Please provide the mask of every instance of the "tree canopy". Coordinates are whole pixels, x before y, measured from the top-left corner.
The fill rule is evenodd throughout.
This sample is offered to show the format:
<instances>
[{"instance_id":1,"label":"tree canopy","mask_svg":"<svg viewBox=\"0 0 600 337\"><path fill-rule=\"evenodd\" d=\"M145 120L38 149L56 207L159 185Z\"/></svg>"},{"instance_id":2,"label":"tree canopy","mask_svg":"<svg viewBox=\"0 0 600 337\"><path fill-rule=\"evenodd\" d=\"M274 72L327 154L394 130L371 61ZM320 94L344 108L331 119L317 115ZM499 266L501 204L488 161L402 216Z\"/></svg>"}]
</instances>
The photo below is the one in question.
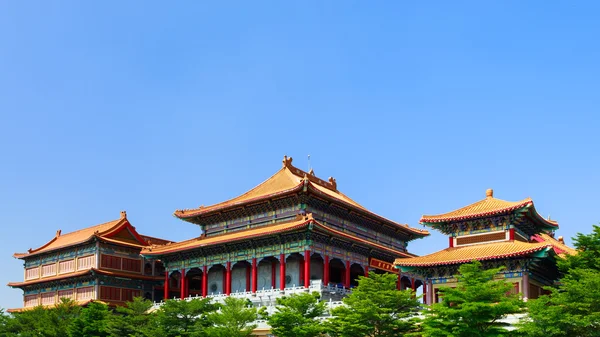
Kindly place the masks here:
<instances>
[{"instance_id":1,"label":"tree canopy","mask_svg":"<svg viewBox=\"0 0 600 337\"><path fill-rule=\"evenodd\" d=\"M325 302L319 301L320 294L316 293L305 293L276 299L277 305L277 312L266 319L271 327L272 334L281 337L310 337L319 336L324 331L324 327L319 320L315 319L325 314Z\"/></svg>"},{"instance_id":2,"label":"tree canopy","mask_svg":"<svg viewBox=\"0 0 600 337\"><path fill-rule=\"evenodd\" d=\"M476 261L463 265L459 269L457 288L441 287L438 294L442 297L442 302L433 304L430 311L425 312L426 317L422 324L423 336L434 337L485 337L509 335L509 331L505 329L505 325L499 321L508 315L521 312L524 302L516 295L510 293L513 285L501 279L495 281L494 276L500 272L503 268L483 269L480 262Z\"/></svg>"},{"instance_id":3,"label":"tree canopy","mask_svg":"<svg viewBox=\"0 0 600 337\"><path fill-rule=\"evenodd\" d=\"M340 306L332 310L332 318L327 324L327 331L333 337L358 337L362 336L383 337L399 336L415 329L415 320L408 319L417 314L419 303L412 290L397 291L396 286L397 275L391 274L379 274L371 272L368 277L359 276L358 284L349 296L343 299L345 306Z\"/></svg>"},{"instance_id":4,"label":"tree canopy","mask_svg":"<svg viewBox=\"0 0 600 337\"><path fill-rule=\"evenodd\" d=\"M563 274L558 287L546 287L550 294L528 302L528 315L519 330L523 336L538 337L570 336L587 337L593 337L600 336L600 226L594 226L592 233L585 235L580 233L574 239L574 244L579 254L566 256L558 261L559 268Z\"/></svg>"}]
</instances>

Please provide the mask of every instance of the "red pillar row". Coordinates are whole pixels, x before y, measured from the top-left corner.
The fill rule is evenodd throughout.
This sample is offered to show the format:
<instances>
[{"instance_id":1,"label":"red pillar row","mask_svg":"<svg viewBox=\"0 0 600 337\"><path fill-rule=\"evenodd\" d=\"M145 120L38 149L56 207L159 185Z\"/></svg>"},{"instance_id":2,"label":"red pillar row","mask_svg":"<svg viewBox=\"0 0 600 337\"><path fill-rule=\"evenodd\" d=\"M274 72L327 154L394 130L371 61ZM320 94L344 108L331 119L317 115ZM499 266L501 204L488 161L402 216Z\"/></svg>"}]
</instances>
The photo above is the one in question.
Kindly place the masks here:
<instances>
[{"instance_id":1,"label":"red pillar row","mask_svg":"<svg viewBox=\"0 0 600 337\"><path fill-rule=\"evenodd\" d=\"M169 297L169 273L167 269L165 272L164 295L164 300L167 300Z\"/></svg>"},{"instance_id":2,"label":"red pillar row","mask_svg":"<svg viewBox=\"0 0 600 337\"><path fill-rule=\"evenodd\" d=\"M346 261L345 278L345 286L346 288L350 288L351 279L350 270L350 261L348 260Z\"/></svg>"},{"instance_id":3,"label":"red pillar row","mask_svg":"<svg viewBox=\"0 0 600 337\"><path fill-rule=\"evenodd\" d=\"M308 288L310 285L310 254L311 254L310 250L305 250L304 265L304 287Z\"/></svg>"},{"instance_id":4,"label":"red pillar row","mask_svg":"<svg viewBox=\"0 0 600 337\"><path fill-rule=\"evenodd\" d=\"M258 281L257 272L257 262L256 258L253 258L252 261L252 291L254 294L257 290L257 279Z\"/></svg>"},{"instance_id":5,"label":"red pillar row","mask_svg":"<svg viewBox=\"0 0 600 337\"><path fill-rule=\"evenodd\" d=\"M185 298L185 269L181 269L180 287L180 298L183 299Z\"/></svg>"},{"instance_id":6,"label":"red pillar row","mask_svg":"<svg viewBox=\"0 0 600 337\"><path fill-rule=\"evenodd\" d=\"M206 265L203 266L202 285L202 295L203 297L207 297L208 287L208 269Z\"/></svg>"},{"instance_id":7,"label":"red pillar row","mask_svg":"<svg viewBox=\"0 0 600 337\"><path fill-rule=\"evenodd\" d=\"M285 254L280 254L280 290L284 290L285 289L286 281L286 267Z\"/></svg>"},{"instance_id":8,"label":"red pillar row","mask_svg":"<svg viewBox=\"0 0 600 337\"><path fill-rule=\"evenodd\" d=\"M325 255L324 260L324 269L323 273L324 277L324 284L326 287L329 283L330 276L329 273L329 256Z\"/></svg>"}]
</instances>

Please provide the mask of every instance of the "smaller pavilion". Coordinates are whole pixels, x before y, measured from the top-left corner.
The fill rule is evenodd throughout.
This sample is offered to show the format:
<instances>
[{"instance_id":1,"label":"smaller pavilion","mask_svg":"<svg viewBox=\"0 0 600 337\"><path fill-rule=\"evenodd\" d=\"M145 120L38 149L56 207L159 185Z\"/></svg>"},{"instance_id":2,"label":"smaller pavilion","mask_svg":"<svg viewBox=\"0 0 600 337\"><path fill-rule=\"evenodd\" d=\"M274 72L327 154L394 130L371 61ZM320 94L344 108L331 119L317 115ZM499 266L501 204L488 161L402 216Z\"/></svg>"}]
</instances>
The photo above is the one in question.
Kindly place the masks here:
<instances>
[{"instance_id":1,"label":"smaller pavilion","mask_svg":"<svg viewBox=\"0 0 600 337\"><path fill-rule=\"evenodd\" d=\"M426 280L424 295L426 304L440 302L437 292L440 287L455 287L457 282L456 276L459 265L476 260L481 261L485 268L505 267L504 271L499 274L497 278L505 278L514 284L514 293L521 293L524 298L536 298L544 292L543 287L553 284L558 278L559 274L556 265L556 257L565 254L576 254L575 250L565 245L562 237L554 238L554 232L558 227L558 222L543 218L535 209L533 201L529 198L516 202L512 202L494 198L492 189L487 189L485 199L451 212L438 215L425 215L421 218L420 223L449 235L449 248L425 256L396 259L395 264L402 274L419 275Z\"/></svg>"},{"instance_id":2,"label":"smaller pavilion","mask_svg":"<svg viewBox=\"0 0 600 337\"><path fill-rule=\"evenodd\" d=\"M23 307L7 310L13 312L30 309L39 305L52 306L58 303L61 298L69 298L84 306L91 301L100 300L112 306L121 305L137 296L143 296L149 299L162 299L162 284L164 269L160 261L145 261L140 255L141 249L151 245L158 246L171 242L139 234L129 221L126 212L122 211L118 219L68 233L58 230L53 238L39 248L31 249L24 253L15 253L13 256L24 261L24 280L19 282L10 282L9 287L23 289Z\"/></svg>"}]
</instances>

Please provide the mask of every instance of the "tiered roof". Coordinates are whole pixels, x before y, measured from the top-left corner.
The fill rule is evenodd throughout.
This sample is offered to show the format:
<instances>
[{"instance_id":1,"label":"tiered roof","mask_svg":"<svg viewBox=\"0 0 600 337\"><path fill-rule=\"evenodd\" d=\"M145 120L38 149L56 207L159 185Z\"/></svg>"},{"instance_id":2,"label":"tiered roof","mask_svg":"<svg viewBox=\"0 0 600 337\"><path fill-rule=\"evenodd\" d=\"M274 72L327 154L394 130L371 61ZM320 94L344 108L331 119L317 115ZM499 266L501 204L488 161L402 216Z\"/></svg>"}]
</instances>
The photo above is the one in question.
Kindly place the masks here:
<instances>
[{"instance_id":1,"label":"tiered roof","mask_svg":"<svg viewBox=\"0 0 600 337\"><path fill-rule=\"evenodd\" d=\"M424 267L467 263L475 260L482 261L508 258L512 257L532 255L538 253L549 253L558 255L567 254L576 254L576 250L570 247L546 234L538 235L539 241L530 243L515 240L511 241L479 244L467 246L452 247L424 256L409 258L399 258L395 260L395 265L402 267Z\"/></svg>"},{"instance_id":2,"label":"tiered roof","mask_svg":"<svg viewBox=\"0 0 600 337\"><path fill-rule=\"evenodd\" d=\"M393 249L387 246L365 240L322 224L313 218L311 213L304 216L298 215L295 220L270 225L266 225L242 231L227 233L209 237L204 236L180 242L167 244L162 246L153 246L142 249L141 254L145 256L158 256L210 246L227 243L231 243L263 236L309 229L319 231L334 236L354 240L372 248L381 250L397 255L395 256L412 257L415 255Z\"/></svg>"},{"instance_id":3,"label":"tiered roof","mask_svg":"<svg viewBox=\"0 0 600 337\"><path fill-rule=\"evenodd\" d=\"M543 218L536 210L531 198L527 198L520 201L512 202L494 198L492 189L486 190L486 198L464 207L447 213L436 215L423 215L419 222L423 224L438 228L448 223L507 214L517 211L525 213L532 221L539 230L554 230L558 228L558 223L552 220Z\"/></svg>"},{"instance_id":4,"label":"tiered roof","mask_svg":"<svg viewBox=\"0 0 600 337\"><path fill-rule=\"evenodd\" d=\"M68 233L62 235L61 230L57 231L55 237L45 244L35 249L30 249L25 253L15 253L13 256L20 259L31 257L40 254L49 252L75 245L88 242L95 238L108 242L116 243L141 248L149 245L146 239L143 238L128 221L126 212L122 211L119 219ZM169 242L165 240L152 238L156 241L155 244L159 244ZM124 237L119 237L119 234L126 230L130 233Z\"/></svg>"},{"instance_id":5,"label":"tiered roof","mask_svg":"<svg viewBox=\"0 0 600 337\"><path fill-rule=\"evenodd\" d=\"M337 188L337 182L332 176L326 181L317 177L313 171L306 172L293 166L291 157L284 156L282 168L265 181L242 195L220 203L209 206L201 206L195 209L177 210L173 215L187 222L199 223L201 218L220 212L223 212L255 204L263 203L270 200L297 193L304 190L321 198L325 199L375 220L400 229L402 232L409 233L414 237L423 237L429 235L428 231L409 227L385 218L372 212L342 193Z\"/></svg>"}]
</instances>

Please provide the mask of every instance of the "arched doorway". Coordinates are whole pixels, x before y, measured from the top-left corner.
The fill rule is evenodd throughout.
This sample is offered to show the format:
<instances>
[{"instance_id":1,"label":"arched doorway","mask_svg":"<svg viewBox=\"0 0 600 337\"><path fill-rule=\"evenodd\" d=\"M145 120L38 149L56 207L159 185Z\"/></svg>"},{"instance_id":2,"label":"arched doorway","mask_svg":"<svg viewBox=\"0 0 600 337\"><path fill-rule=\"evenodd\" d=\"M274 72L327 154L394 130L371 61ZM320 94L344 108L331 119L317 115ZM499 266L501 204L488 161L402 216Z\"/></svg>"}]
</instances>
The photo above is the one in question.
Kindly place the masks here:
<instances>
[{"instance_id":1,"label":"arched doorway","mask_svg":"<svg viewBox=\"0 0 600 337\"><path fill-rule=\"evenodd\" d=\"M241 261L236 263L232 266L231 275L231 293L251 291L250 287L251 271L251 264L246 261Z\"/></svg>"},{"instance_id":2,"label":"arched doorway","mask_svg":"<svg viewBox=\"0 0 600 337\"><path fill-rule=\"evenodd\" d=\"M222 264L212 265L208 271L207 287L207 294L210 295L222 294L224 291L224 282L225 268Z\"/></svg>"},{"instance_id":3,"label":"arched doorway","mask_svg":"<svg viewBox=\"0 0 600 337\"><path fill-rule=\"evenodd\" d=\"M202 271L198 268L191 268L186 274L186 295L196 296L202 296L202 276L203 278Z\"/></svg>"},{"instance_id":4,"label":"arched doorway","mask_svg":"<svg viewBox=\"0 0 600 337\"><path fill-rule=\"evenodd\" d=\"M301 286L304 284L300 282L301 268L303 271L303 263L304 259L303 256L298 253L294 253L286 258L286 270L285 281L286 287Z\"/></svg>"},{"instance_id":5,"label":"arched doorway","mask_svg":"<svg viewBox=\"0 0 600 337\"><path fill-rule=\"evenodd\" d=\"M350 270L350 287L354 287L358 285L358 277L360 276L364 276L365 273L363 268L360 264L356 263L355 263L351 265Z\"/></svg>"},{"instance_id":6,"label":"arched doorway","mask_svg":"<svg viewBox=\"0 0 600 337\"><path fill-rule=\"evenodd\" d=\"M310 280L312 281L317 280L321 280L321 283L324 278L324 260L322 256L318 253L315 253L311 255L310 267Z\"/></svg>"},{"instance_id":7,"label":"arched doorway","mask_svg":"<svg viewBox=\"0 0 600 337\"><path fill-rule=\"evenodd\" d=\"M338 258L334 258L329 261L329 279L331 283L341 288L345 286L345 263Z\"/></svg>"}]
</instances>

